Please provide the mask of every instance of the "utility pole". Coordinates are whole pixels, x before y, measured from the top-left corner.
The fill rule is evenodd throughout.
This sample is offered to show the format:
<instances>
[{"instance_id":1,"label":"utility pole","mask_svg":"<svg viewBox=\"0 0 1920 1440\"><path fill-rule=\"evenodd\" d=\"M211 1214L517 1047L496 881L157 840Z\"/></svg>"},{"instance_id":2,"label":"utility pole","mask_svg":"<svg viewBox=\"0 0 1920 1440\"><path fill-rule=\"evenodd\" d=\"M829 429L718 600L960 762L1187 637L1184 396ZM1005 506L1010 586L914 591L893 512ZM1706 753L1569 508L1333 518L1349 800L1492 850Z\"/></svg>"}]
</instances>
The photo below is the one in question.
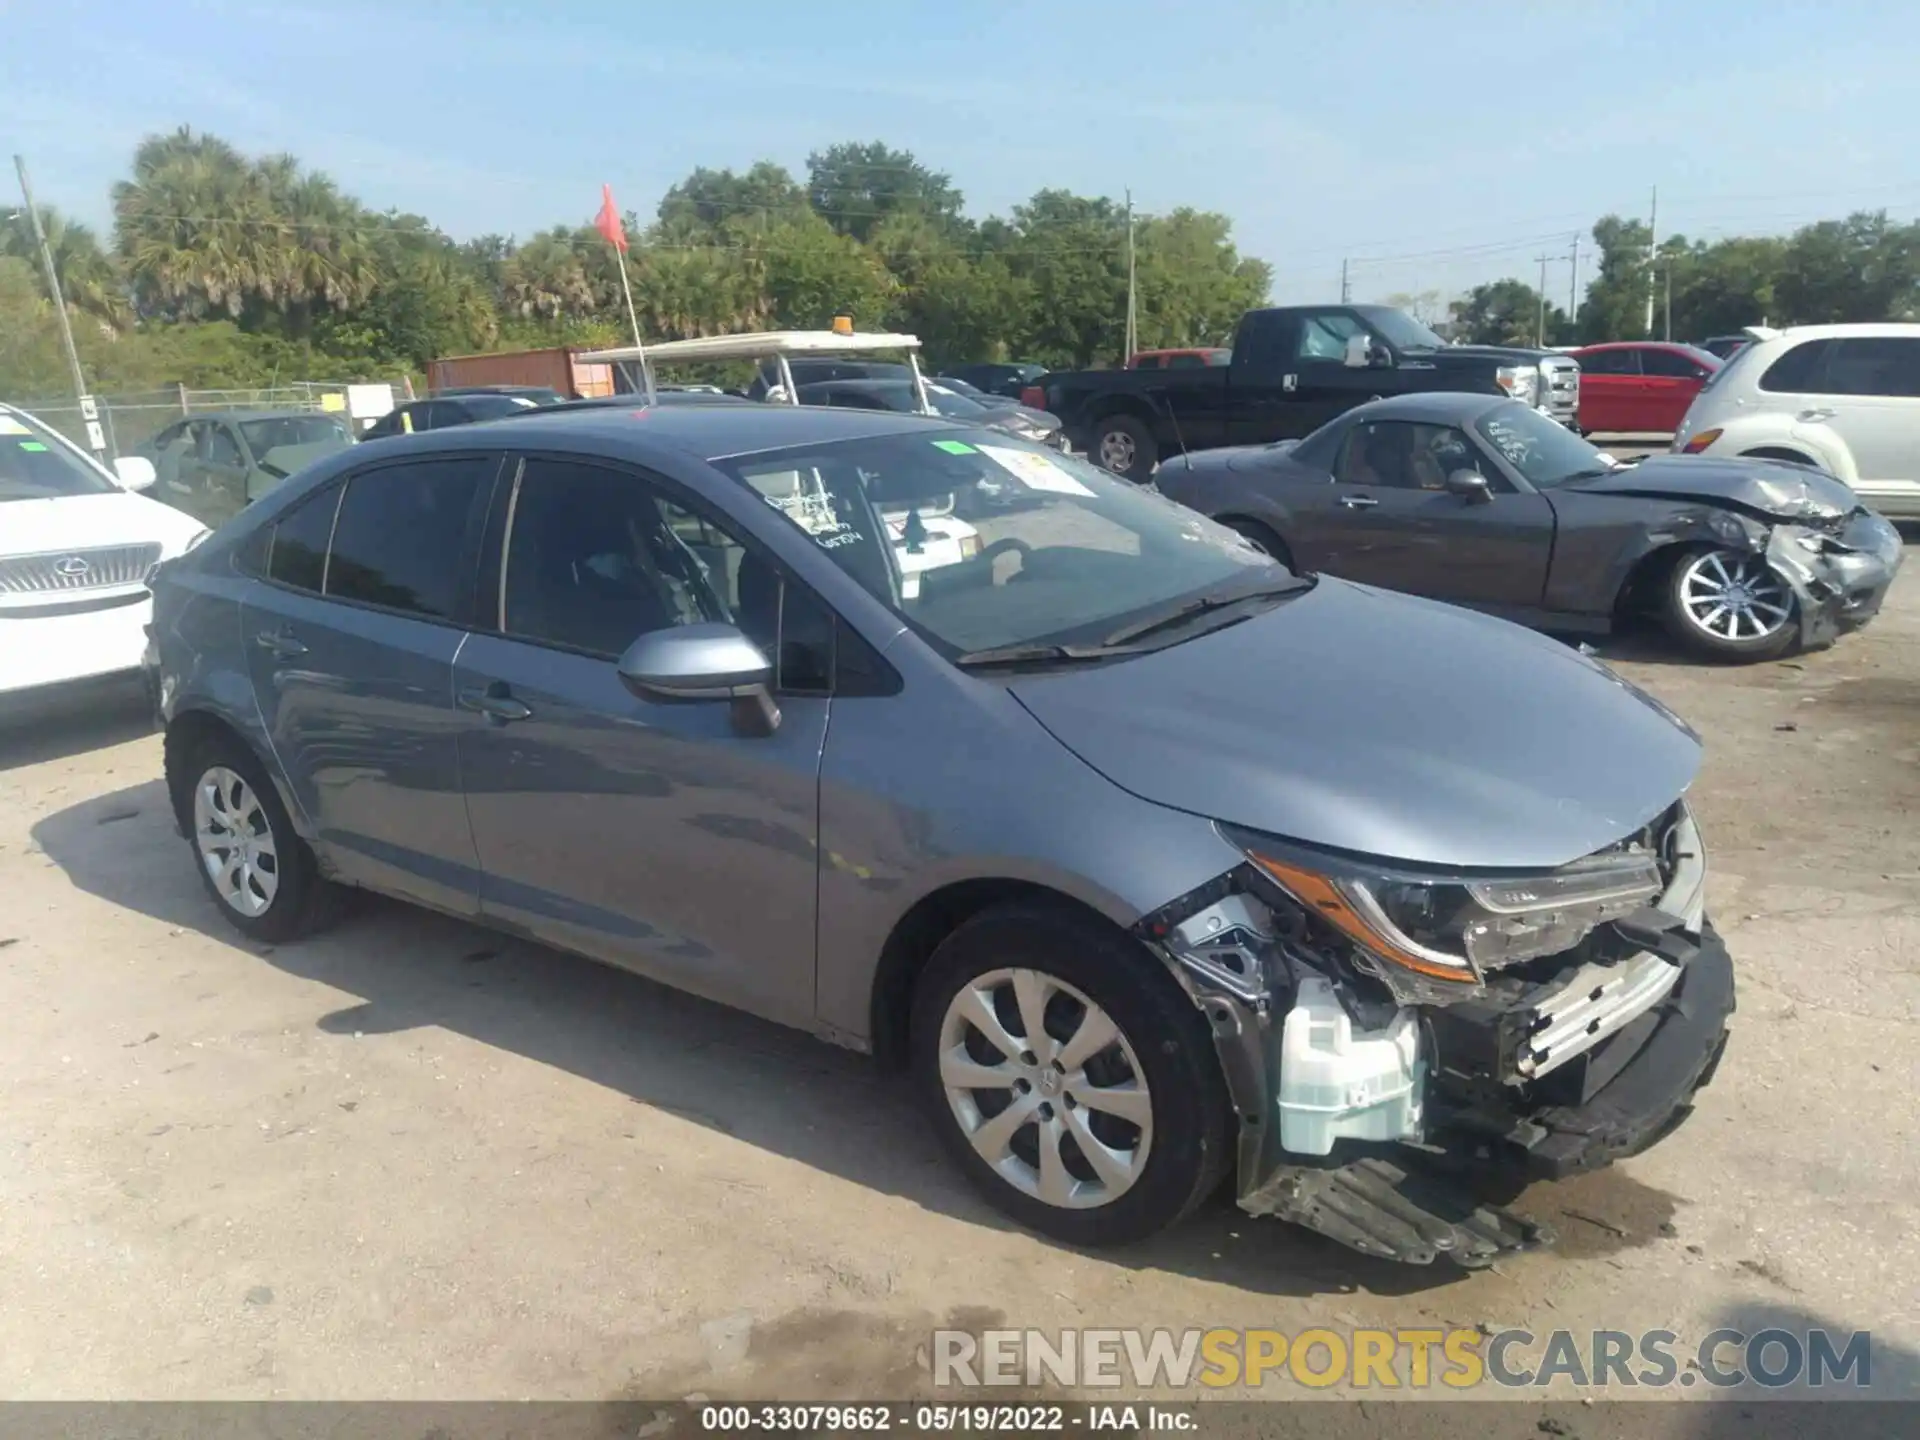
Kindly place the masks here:
<instances>
[{"instance_id":1,"label":"utility pole","mask_svg":"<svg viewBox=\"0 0 1920 1440\"><path fill-rule=\"evenodd\" d=\"M1342 305L1350 303L1349 262L1343 258L1341 271L1340 298Z\"/></svg>"},{"instance_id":2,"label":"utility pole","mask_svg":"<svg viewBox=\"0 0 1920 1440\"><path fill-rule=\"evenodd\" d=\"M1127 306L1125 326L1125 360L1130 360L1137 348L1137 326L1135 244L1133 211L1130 188L1126 192L1127 256Z\"/></svg>"},{"instance_id":3,"label":"utility pole","mask_svg":"<svg viewBox=\"0 0 1920 1440\"><path fill-rule=\"evenodd\" d=\"M1657 247L1657 185L1652 190L1649 231L1648 258L1649 273L1644 328L1646 338L1652 337L1656 291L1656 275L1653 269Z\"/></svg>"},{"instance_id":4,"label":"utility pole","mask_svg":"<svg viewBox=\"0 0 1920 1440\"><path fill-rule=\"evenodd\" d=\"M1579 233L1575 232L1572 241L1570 260L1569 303L1567 312L1569 323L1576 326L1576 340L1577 338L1577 304L1579 265Z\"/></svg>"},{"instance_id":5,"label":"utility pole","mask_svg":"<svg viewBox=\"0 0 1920 1440\"><path fill-rule=\"evenodd\" d=\"M76 397L81 406L91 447L98 456L105 453L104 435L94 417L86 412L91 408L52 254L35 205L23 156L17 154L13 157L32 232L39 250L49 293L55 311Z\"/></svg>"},{"instance_id":6,"label":"utility pole","mask_svg":"<svg viewBox=\"0 0 1920 1440\"><path fill-rule=\"evenodd\" d=\"M1546 292L1546 266L1553 257L1543 254L1535 257L1540 267L1540 279L1537 293L1538 307L1536 330L1536 347L1545 347L1545 315L1547 303Z\"/></svg>"},{"instance_id":7,"label":"utility pole","mask_svg":"<svg viewBox=\"0 0 1920 1440\"><path fill-rule=\"evenodd\" d=\"M1664 309L1664 324L1663 339L1671 343L1672 338L1672 260L1670 256L1663 267L1665 292Z\"/></svg>"}]
</instances>

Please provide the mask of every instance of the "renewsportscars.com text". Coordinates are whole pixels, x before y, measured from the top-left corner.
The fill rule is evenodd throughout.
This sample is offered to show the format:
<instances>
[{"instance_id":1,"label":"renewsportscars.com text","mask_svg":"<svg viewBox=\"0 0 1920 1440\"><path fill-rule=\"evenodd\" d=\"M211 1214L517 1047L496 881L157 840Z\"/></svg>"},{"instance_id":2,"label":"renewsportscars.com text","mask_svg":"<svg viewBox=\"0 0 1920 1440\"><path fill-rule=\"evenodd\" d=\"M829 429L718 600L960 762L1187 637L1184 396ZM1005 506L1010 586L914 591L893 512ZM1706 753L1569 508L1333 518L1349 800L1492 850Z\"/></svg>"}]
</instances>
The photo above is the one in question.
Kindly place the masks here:
<instances>
[{"instance_id":1,"label":"renewsportscars.com text","mask_svg":"<svg viewBox=\"0 0 1920 1440\"><path fill-rule=\"evenodd\" d=\"M1181 1331L1128 1329L933 1331L932 1372L935 1386L1062 1386L1133 1389L1258 1386L1278 1379L1309 1388L1469 1389L1488 1384L1512 1388L1548 1386L1554 1382L1625 1389L1683 1387L1870 1387L1873 1376L1870 1332L1717 1329L1690 1346L1674 1331L1557 1331L1437 1329L1193 1329Z\"/></svg>"}]
</instances>

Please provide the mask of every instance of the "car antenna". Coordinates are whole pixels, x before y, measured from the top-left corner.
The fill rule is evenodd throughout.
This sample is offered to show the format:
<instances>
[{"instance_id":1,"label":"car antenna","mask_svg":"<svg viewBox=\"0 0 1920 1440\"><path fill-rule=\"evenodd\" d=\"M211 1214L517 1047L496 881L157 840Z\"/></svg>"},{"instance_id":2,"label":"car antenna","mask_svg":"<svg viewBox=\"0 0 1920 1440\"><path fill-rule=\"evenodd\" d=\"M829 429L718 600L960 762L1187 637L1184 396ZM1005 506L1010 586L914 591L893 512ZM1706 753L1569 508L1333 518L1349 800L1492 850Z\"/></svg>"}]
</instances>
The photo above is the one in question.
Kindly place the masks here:
<instances>
[{"instance_id":1,"label":"car antenna","mask_svg":"<svg viewBox=\"0 0 1920 1440\"><path fill-rule=\"evenodd\" d=\"M1190 453L1186 447L1176 411L1169 393L1165 387L1156 387L1154 393L1160 396L1165 404L1175 432L1176 441L1180 448L1185 469L1190 473L1192 469Z\"/></svg>"}]
</instances>

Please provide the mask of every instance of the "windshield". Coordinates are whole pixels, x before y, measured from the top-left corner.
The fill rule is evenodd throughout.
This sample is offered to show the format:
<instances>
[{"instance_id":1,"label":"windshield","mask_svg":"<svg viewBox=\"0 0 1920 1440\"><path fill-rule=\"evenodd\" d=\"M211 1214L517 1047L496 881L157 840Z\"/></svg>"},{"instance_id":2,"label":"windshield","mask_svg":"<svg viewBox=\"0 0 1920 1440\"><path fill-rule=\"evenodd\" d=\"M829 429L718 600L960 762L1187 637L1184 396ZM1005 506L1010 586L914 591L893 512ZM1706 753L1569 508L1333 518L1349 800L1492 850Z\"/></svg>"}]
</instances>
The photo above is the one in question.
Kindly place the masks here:
<instances>
[{"instance_id":1,"label":"windshield","mask_svg":"<svg viewBox=\"0 0 1920 1440\"><path fill-rule=\"evenodd\" d=\"M1536 489L1551 488L1575 477L1602 474L1612 467L1596 447L1535 409L1519 402L1507 402L1488 411L1474 426L1484 439Z\"/></svg>"},{"instance_id":2,"label":"windshield","mask_svg":"<svg viewBox=\"0 0 1920 1440\"><path fill-rule=\"evenodd\" d=\"M1230 530L1079 460L987 430L960 429L873 437L714 461L717 467L763 496L878 600L890 607L948 659L1016 646L1096 644L1127 624L1168 604L1261 581L1285 585L1292 575Z\"/></svg>"},{"instance_id":3,"label":"windshield","mask_svg":"<svg viewBox=\"0 0 1920 1440\"><path fill-rule=\"evenodd\" d=\"M1390 307L1360 306L1355 308L1378 333L1399 351L1441 349L1445 343L1439 335L1404 312Z\"/></svg>"},{"instance_id":4,"label":"windshield","mask_svg":"<svg viewBox=\"0 0 1920 1440\"><path fill-rule=\"evenodd\" d=\"M257 458L277 449L318 444L344 448L350 443L350 437L342 423L320 415L276 417L242 422L239 427L249 448Z\"/></svg>"},{"instance_id":5,"label":"windshield","mask_svg":"<svg viewBox=\"0 0 1920 1440\"><path fill-rule=\"evenodd\" d=\"M110 477L93 465L58 434L31 417L16 412L0 411L0 502L39 499L111 492L119 489Z\"/></svg>"}]
</instances>

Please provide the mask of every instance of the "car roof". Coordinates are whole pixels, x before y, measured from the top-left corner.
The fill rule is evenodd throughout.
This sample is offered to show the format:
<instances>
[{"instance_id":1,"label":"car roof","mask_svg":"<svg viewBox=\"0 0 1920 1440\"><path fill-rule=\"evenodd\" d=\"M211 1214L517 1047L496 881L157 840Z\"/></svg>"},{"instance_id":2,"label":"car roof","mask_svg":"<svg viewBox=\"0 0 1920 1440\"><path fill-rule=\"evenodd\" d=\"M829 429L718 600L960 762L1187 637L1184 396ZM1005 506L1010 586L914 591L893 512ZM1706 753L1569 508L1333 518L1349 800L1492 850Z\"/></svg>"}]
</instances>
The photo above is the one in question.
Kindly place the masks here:
<instances>
[{"instance_id":1,"label":"car roof","mask_svg":"<svg viewBox=\"0 0 1920 1440\"><path fill-rule=\"evenodd\" d=\"M1787 327L1766 338L1769 340L1798 340L1828 338L1920 337L1920 322L1866 322L1811 324Z\"/></svg>"},{"instance_id":2,"label":"car roof","mask_svg":"<svg viewBox=\"0 0 1920 1440\"><path fill-rule=\"evenodd\" d=\"M1337 419L1365 418L1369 420L1394 419L1433 423L1462 424L1476 420L1492 409L1522 403L1509 397L1467 392L1427 391L1383 398L1360 405Z\"/></svg>"},{"instance_id":3,"label":"car roof","mask_svg":"<svg viewBox=\"0 0 1920 1440\"><path fill-rule=\"evenodd\" d=\"M490 442L520 448L554 447L645 461L650 454L669 449L707 461L792 447L919 432L931 428L964 429L973 427L942 418L896 412L744 402L736 404L672 404L661 406L602 404L532 409L497 420L381 440L390 455L402 446L423 451L472 447L477 436L493 437Z\"/></svg>"},{"instance_id":4,"label":"car roof","mask_svg":"<svg viewBox=\"0 0 1920 1440\"><path fill-rule=\"evenodd\" d=\"M1567 353L1577 354L1589 352L1652 348L1675 351L1688 351L1697 350L1697 346L1682 342L1646 339L1610 342L1599 342L1574 348Z\"/></svg>"}]
</instances>

